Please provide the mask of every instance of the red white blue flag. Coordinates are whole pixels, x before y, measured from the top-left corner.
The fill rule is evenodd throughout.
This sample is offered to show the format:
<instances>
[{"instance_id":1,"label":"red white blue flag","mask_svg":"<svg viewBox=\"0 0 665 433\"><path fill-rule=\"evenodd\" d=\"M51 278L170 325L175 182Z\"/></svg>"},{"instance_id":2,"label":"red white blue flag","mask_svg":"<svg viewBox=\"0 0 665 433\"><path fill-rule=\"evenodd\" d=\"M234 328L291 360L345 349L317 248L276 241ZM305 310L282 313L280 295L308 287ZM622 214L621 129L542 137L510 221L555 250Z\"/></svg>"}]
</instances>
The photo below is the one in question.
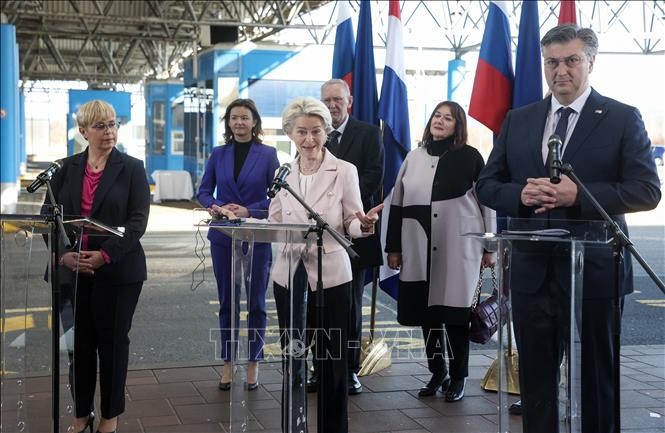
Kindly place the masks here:
<instances>
[{"instance_id":1,"label":"red white blue flag","mask_svg":"<svg viewBox=\"0 0 665 433\"><path fill-rule=\"evenodd\" d=\"M352 22L352 11L348 1L338 1L338 15L333 56L332 77L344 80L346 82L353 93L353 74L355 51L355 43Z\"/></svg>"},{"instance_id":2,"label":"red white blue flag","mask_svg":"<svg viewBox=\"0 0 665 433\"><path fill-rule=\"evenodd\" d=\"M409 121L408 102L404 61L403 28L398 0L389 0L389 11L386 54L386 60L379 104L379 116L383 121L383 139L385 154L384 192L386 199L382 217L381 234L382 244L385 245L386 228L388 219L393 186L402 163L411 147ZM382 266L380 270L380 287L395 299L397 299L398 283L398 272L392 270L386 266ZM384 264L388 261L384 258Z\"/></svg>"},{"instance_id":3,"label":"red white blue flag","mask_svg":"<svg viewBox=\"0 0 665 433\"><path fill-rule=\"evenodd\" d=\"M512 65L511 42L509 19L509 7L507 1L492 1L489 5L489 11L480 50L479 58L474 81L468 114L486 126L498 135L503 121L512 104L513 86L514 77Z\"/></svg>"},{"instance_id":4,"label":"red white blue flag","mask_svg":"<svg viewBox=\"0 0 665 433\"><path fill-rule=\"evenodd\" d=\"M379 117L384 121L384 135L383 139L386 158L384 181L384 191L386 195L391 191L402 163L411 146L409 121L408 102L404 61L403 28L398 0L390 0L387 37L386 58L379 104Z\"/></svg>"}]
</instances>

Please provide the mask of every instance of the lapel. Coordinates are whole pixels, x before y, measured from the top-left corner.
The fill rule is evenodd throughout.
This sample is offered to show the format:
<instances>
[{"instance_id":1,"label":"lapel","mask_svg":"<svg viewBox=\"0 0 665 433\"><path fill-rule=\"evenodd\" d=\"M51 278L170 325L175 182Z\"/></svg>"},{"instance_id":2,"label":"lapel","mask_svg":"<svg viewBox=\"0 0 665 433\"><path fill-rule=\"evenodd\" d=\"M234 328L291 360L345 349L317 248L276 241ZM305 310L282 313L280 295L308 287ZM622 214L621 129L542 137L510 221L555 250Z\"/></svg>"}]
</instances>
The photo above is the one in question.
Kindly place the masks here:
<instances>
[{"instance_id":1,"label":"lapel","mask_svg":"<svg viewBox=\"0 0 665 433\"><path fill-rule=\"evenodd\" d=\"M551 105L551 96L550 96L537 103L534 110L527 110L527 119L524 126L527 128L527 143L534 143L530 146L532 157L536 163L535 167L540 167L540 171L541 177L548 177L547 168L542 159L542 143L545 126L549 109ZM531 127L531 125L537 125L537 127Z\"/></svg>"},{"instance_id":2,"label":"lapel","mask_svg":"<svg viewBox=\"0 0 665 433\"><path fill-rule=\"evenodd\" d=\"M344 159L344 157L351 147L357 126L357 120L353 117L349 115L349 118L346 126L344 132L340 138L339 147L336 153L337 158Z\"/></svg>"},{"instance_id":3,"label":"lapel","mask_svg":"<svg viewBox=\"0 0 665 433\"><path fill-rule=\"evenodd\" d=\"M124 164L120 152L114 148L110 155L99 185L95 193L94 199L91 211L91 216L95 215L104 198L124 168Z\"/></svg>"},{"instance_id":4,"label":"lapel","mask_svg":"<svg viewBox=\"0 0 665 433\"><path fill-rule=\"evenodd\" d=\"M232 192L232 195L225 197L228 201L234 202L238 201L237 198L240 197L240 192L238 186L234 178L234 174L235 152L236 146L234 142L231 142L223 147L223 153L221 156L221 161L222 169L220 174L223 185L228 185ZM239 179L242 175L242 170L239 176Z\"/></svg>"},{"instance_id":5,"label":"lapel","mask_svg":"<svg viewBox=\"0 0 665 433\"><path fill-rule=\"evenodd\" d=\"M81 209L82 187L84 174L88 153L87 147L86 150L73 158L72 157L71 171L68 175L67 182L69 191L71 191L70 202L72 214L77 216L81 214Z\"/></svg>"},{"instance_id":6,"label":"lapel","mask_svg":"<svg viewBox=\"0 0 665 433\"><path fill-rule=\"evenodd\" d=\"M576 125L562 156L562 159L566 162L570 162L573 158L577 151L579 151L591 132L595 129L598 124L606 115L605 98L593 89L583 107Z\"/></svg>"},{"instance_id":7,"label":"lapel","mask_svg":"<svg viewBox=\"0 0 665 433\"><path fill-rule=\"evenodd\" d=\"M324 197L334 183L337 176L337 165L338 159L330 151L325 151L324 159L315 178L315 182L313 182L308 193L307 201L310 206L313 206Z\"/></svg>"},{"instance_id":8,"label":"lapel","mask_svg":"<svg viewBox=\"0 0 665 433\"><path fill-rule=\"evenodd\" d=\"M241 168L236 186L239 187L239 185L244 185L248 183L248 177L252 177L252 173L255 173L255 167L259 159L259 152L258 147L255 142L251 142L249 150L247 156L242 167Z\"/></svg>"},{"instance_id":9,"label":"lapel","mask_svg":"<svg viewBox=\"0 0 665 433\"><path fill-rule=\"evenodd\" d=\"M295 193L304 198L302 192L300 188L299 175L300 171L299 166L299 157L291 163L292 167L292 171L289 173L285 179L287 183ZM293 203L294 209L298 209L302 207L301 205L295 198L291 197ZM280 193L290 197L290 194L283 188Z\"/></svg>"}]
</instances>

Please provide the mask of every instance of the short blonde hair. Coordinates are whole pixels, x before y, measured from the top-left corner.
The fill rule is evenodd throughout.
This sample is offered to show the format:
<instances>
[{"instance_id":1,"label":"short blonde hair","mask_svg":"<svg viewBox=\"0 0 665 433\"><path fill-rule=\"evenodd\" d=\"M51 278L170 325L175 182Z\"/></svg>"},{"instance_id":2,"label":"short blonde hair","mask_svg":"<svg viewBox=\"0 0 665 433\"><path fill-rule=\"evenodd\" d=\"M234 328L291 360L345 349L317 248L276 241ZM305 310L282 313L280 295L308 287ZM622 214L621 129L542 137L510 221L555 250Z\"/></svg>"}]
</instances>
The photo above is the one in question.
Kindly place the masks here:
<instances>
[{"instance_id":1,"label":"short blonde hair","mask_svg":"<svg viewBox=\"0 0 665 433\"><path fill-rule=\"evenodd\" d=\"M116 117L116 113L112 105L105 101L101 100L92 100L81 105L76 115L76 120L79 127L84 128L101 121Z\"/></svg>"},{"instance_id":2,"label":"short blonde hair","mask_svg":"<svg viewBox=\"0 0 665 433\"><path fill-rule=\"evenodd\" d=\"M332 119L328 109L320 100L308 96L303 97L297 97L288 103L282 114L282 126L284 131L287 135L290 134L294 127L295 119L301 116L315 116L320 118L323 122L326 134L330 133L332 130Z\"/></svg>"}]
</instances>

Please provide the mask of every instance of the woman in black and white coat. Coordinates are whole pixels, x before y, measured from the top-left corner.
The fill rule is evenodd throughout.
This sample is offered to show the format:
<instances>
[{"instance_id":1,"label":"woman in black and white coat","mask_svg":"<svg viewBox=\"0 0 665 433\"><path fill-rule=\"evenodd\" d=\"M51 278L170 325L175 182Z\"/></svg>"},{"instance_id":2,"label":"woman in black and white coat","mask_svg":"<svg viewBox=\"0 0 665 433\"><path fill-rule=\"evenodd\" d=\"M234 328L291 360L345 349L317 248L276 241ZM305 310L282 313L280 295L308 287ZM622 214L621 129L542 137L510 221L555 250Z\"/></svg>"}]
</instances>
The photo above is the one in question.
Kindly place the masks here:
<instances>
[{"instance_id":1,"label":"woman in black and white coat","mask_svg":"<svg viewBox=\"0 0 665 433\"><path fill-rule=\"evenodd\" d=\"M467 129L465 112L456 102L446 101L438 104L431 115L424 132L421 145L408 154L396 179L388 222L386 246L389 267L401 270L398 303L398 322L403 325L422 327L431 379L419 392L419 396L432 396L441 387L447 401L459 401L464 395L465 380L468 375L469 337L469 315L480 266L490 266L494 264L493 254L484 250L481 241L461 236L467 232L494 232L494 212L480 205L475 194L474 185L484 164L483 158L476 149L467 144ZM446 365L443 348L447 346L443 330L445 326L448 343L450 375Z\"/></svg>"}]
</instances>

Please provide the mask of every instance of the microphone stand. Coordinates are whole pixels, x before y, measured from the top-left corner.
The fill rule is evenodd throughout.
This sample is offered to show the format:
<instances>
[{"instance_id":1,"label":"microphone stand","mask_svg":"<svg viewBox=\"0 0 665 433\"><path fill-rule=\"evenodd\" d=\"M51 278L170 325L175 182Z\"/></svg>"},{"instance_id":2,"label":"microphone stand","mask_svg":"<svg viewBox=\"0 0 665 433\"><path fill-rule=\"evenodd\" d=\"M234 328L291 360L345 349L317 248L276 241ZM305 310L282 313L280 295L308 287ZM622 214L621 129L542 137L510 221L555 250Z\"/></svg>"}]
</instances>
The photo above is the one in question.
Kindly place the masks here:
<instances>
[{"instance_id":1,"label":"microphone stand","mask_svg":"<svg viewBox=\"0 0 665 433\"><path fill-rule=\"evenodd\" d=\"M325 354L323 347L323 333L321 332L323 323L324 301L322 275L323 233L325 231L329 233L347 252L352 259L357 259L359 256L351 247L353 243L343 236L333 228L317 213L309 206L299 194L295 193L287 182L276 179L278 189L282 188L289 192L305 209L308 213L309 218L313 219L316 223L315 227L309 229L308 234L316 231L317 237L317 277L315 303L316 307L316 340L315 362L317 363L322 361ZM321 432L325 431L324 416L324 401L325 397L322 391L323 385L322 369L319 365L317 387L317 431Z\"/></svg>"},{"instance_id":2,"label":"microphone stand","mask_svg":"<svg viewBox=\"0 0 665 433\"><path fill-rule=\"evenodd\" d=\"M665 285L636 250L632 242L613 219L609 215L582 182L575 173L571 164L566 163L561 165L561 172L569 176L586 197L608 225L613 235L613 245L615 261L614 304L613 324L614 330L613 341L614 345L613 358L614 365L613 374L614 396L614 405L613 410L615 421L615 432L620 433L621 429L620 424L620 323L621 316L620 301L620 284L619 280L620 276L621 264L624 259L624 255L623 248L627 249L638 262L665 295Z\"/></svg>"},{"instance_id":3,"label":"microphone stand","mask_svg":"<svg viewBox=\"0 0 665 433\"><path fill-rule=\"evenodd\" d=\"M47 194L52 207L52 214L47 218L56 224L51 228L52 248L53 257L50 271L52 303L51 320L52 326L51 338L52 350L52 410L53 432L59 433L59 403L60 399L59 388L59 372L60 368L59 359L59 334L60 312L60 295L59 270L60 240L64 242L66 248L72 247L63 224L61 206L56 204L55 198L51 187L50 178L44 180L47 188Z\"/></svg>"}]
</instances>

